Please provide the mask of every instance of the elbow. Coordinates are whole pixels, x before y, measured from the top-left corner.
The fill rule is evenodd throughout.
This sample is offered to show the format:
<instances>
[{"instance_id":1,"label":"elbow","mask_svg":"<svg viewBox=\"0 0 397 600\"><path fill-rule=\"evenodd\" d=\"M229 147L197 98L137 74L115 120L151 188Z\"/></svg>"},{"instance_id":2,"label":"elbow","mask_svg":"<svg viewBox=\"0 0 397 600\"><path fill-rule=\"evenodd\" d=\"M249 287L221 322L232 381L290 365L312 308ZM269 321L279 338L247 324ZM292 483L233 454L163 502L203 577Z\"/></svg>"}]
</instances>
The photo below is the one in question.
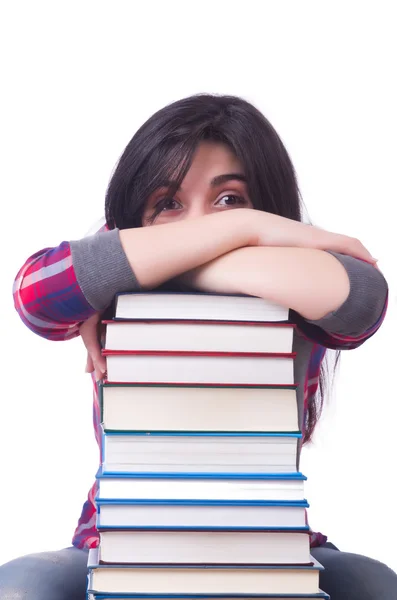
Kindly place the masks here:
<instances>
[{"instance_id":1,"label":"elbow","mask_svg":"<svg viewBox=\"0 0 397 600\"><path fill-rule=\"evenodd\" d=\"M23 296L18 289L14 294L14 306L19 317L24 325L35 334L42 338L53 341L62 341L73 338L79 335L79 324L75 323L68 324L62 323L57 323L44 318L38 306L27 309Z\"/></svg>"},{"instance_id":2,"label":"elbow","mask_svg":"<svg viewBox=\"0 0 397 600\"><path fill-rule=\"evenodd\" d=\"M54 312L54 306L52 302L45 303L34 291L26 278L26 274L19 272L13 284L13 297L14 307L23 324L31 331L42 338L54 341L61 341L71 339L79 334L79 324L82 319L77 322L73 319L68 322L56 320Z\"/></svg>"},{"instance_id":3,"label":"elbow","mask_svg":"<svg viewBox=\"0 0 397 600\"><path fill-rule=\"evenodd\" d=\"M386 314L388 303L388 295L389 291L387 282L382 273L373 267L374 271L376 270L376 274L373 278L377 280L376 289L372 286L362 290L362 299L360 303L357 307L356 314L352 316L351 322L353 326L348 335L355 337L361 336L370 330L376 331L382 323Z\"/></svg>"},{"instance_id":4,"label":"elbow","mask_svg":"<svg viewBox=\"0 0 397 600\"><path fill-rule=\"evenodd\" d=\"M369 333L374 334L382 323L387 310L388 286L386 279L378 269L370 265L357 262L358 267L348 269L350 289L346 299L335 309L318 319L308 319L309 323L316 325L330 334L344 336L351 338L359 338ZM348 261L353 263L357 259L351 259Z\"/></svg>"}]
</instances>

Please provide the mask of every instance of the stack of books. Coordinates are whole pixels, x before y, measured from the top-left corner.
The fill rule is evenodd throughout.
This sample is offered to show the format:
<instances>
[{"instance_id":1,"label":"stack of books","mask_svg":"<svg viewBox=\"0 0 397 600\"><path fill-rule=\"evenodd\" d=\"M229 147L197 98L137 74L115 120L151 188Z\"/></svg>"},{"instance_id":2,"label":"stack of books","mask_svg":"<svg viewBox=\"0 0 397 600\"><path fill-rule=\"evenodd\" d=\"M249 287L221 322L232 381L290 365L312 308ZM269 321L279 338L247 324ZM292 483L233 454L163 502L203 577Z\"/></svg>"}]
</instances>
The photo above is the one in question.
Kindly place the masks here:
<instances>
[{"instance_id":1,"label":"stack of books","mask_svg":"<svg viewBox=\"0 0 397 600\"><path fill-rule=\"evenodd\" d=\"M304 490L304 476L298 470L299 425L294 377L293 326L288 320L289 310L258 298L207 294L157 293L119 294L116 299L114 320L106 322L107 381L100 384L103 434L101 468L98 473L97 526L100 537L99 547L89 553L88 596L90 600L125 598L327 598L319 589L319 564L311 557Z\"/></svg>"}]
</instances>

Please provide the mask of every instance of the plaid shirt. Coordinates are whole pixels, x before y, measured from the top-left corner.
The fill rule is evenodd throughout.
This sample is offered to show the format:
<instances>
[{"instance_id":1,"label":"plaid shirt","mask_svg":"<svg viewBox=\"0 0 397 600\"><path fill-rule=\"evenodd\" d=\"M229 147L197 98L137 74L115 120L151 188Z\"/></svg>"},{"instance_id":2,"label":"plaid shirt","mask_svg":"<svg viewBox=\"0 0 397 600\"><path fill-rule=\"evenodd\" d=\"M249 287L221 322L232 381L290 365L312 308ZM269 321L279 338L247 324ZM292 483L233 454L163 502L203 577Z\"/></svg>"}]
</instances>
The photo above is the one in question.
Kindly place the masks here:
<instances>
[{"instance_id":1,"label":"plaid shirt","mask_svg":"<svg viewBox=\"0 0 397 600\"><path fill-rule=\"evenodd\" d=\"M58 247L44 249L31 256L19 271L15 280L13 290L15 307L25 325L35 333L49 340L62 341L70 339L79 335L79 325L96 312L85 298L77 281L72 261L69 242L62 242ZM314 397L318 388L320 368L327 348L336 349L352 349L357 347L374 334L381 324L385 315L387 304L386 302L382 315L374 325L362 335L354 338L338 335L332 335L309 323L297 315L297 324L302 334L313 343L308 369L306 374L304 392L304 413L306 413L310 399ZM99 538L96 526L96 515L95 498L97 491L97 481L90 490L72 540L73 545L79 548L90 548L98 545ZM96 441L101 449L101 429L98 387L93 375L93 417ZM325 543L326 537L320 533L311 532L311 547Z\"/></svg>"}]
</instances>

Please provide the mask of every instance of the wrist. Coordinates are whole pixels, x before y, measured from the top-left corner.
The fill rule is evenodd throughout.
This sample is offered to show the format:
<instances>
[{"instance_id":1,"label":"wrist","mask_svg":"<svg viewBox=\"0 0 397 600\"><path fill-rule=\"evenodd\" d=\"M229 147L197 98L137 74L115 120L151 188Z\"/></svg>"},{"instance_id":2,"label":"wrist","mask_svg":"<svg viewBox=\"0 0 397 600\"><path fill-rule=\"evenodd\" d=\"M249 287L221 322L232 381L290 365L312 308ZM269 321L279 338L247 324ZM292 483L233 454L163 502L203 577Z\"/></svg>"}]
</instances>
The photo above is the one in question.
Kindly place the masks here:
<instances>
[{"instance_id":1,"label":"wrist","mask_svg":"<svg viewBox=\"0 0 397 600\"><path fill-rule=\"evenodd\" d=\"M226 214L233 224L233 233L235 244L234 250L235 249L259 245L259 235L260 233L258 219L258 213L263 211L250 208L239 208L227 211L226 210L225 216Z\"/></svg>"}]
</instances>

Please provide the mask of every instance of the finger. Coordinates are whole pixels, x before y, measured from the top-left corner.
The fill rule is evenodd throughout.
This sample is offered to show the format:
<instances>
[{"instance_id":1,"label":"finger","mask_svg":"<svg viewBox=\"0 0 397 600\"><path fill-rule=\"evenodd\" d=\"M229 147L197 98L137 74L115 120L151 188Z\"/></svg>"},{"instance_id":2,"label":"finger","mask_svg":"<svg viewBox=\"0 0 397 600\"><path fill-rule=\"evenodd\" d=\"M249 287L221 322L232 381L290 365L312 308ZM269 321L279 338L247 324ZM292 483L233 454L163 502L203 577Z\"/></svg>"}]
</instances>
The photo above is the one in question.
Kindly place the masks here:
<instances>
[{"instance_id":1,"label":"finger","mask_svg":"<svg viewBox=\"0 0 397 600\"><path fill-rule=\"evenodd\" d=\"M87 351L87 356L85 370L86 373L92 373L94 369L94 365L91 357L89 353Z\"/></svg>"},{"instance_id":2,"label":"finger","mask_svg":"<svg viewBox=\"0 0 397 600\"><path fill-rule=\"evenodd\" d=\"M87 355L87 360L86 365L85 372L92 374L94 372L97 381L104 378L106 375L107 368L106 361L105 357L100 356L99 360L94 361L90 355Z\"/></svg>"},{"instance_id":3,"label":"finger","mask_svg":"<svg viewBox=\"0 0 397 600\"><path fill-rule=\"evenodd\" d=\"M376 262L376 260L372 255L367 248L364 247L362 243L358 241L354 241L352 245L352 250L355 254L357 257L372 263Z\"/></svg>"},{"instance_id":4,"label":"finger","mask_svg":"<svg viewBox=\"0 0 397 600\"><path fill-rule=\"evenodd\" d=\"M94 370L96 375L97 380L102 378L105 375L107 367L106 366L106 359L102 354L100 344L97 338L89 342L90 351L89 352L89 356L87 359L87 366L89 367L91 374Z\"/></svg>"},{"instance_id":5,"label":"finger","mask_svg":"<svg viewBox=\"0 0 397 600\"><path fill-rule=\"evenodd\" d=\"M97 320L91 318L86 321L80 325L79 330L82 339L87 351L91 354L93 350L95 350L97 339Z\"/></svg>"},{"instance_id":6,"label":"finger","mask_svg":"<svg viewBox=\"0 0 397 600\"><path fill-rule=\"evenodd\" d=\"M106 379L106 360L105 363L100 365L95 364L95 370L94 368L95 373L96 381L99 381L103 379Z\"/></svg>"},{"instance_id":7,"label":"finger","mask_svg":"<svg viewBox=\"0 0 397 600\"><path fill-rule=\"evenodd\" d=\"M374 264L378 261L361 242L357 239L342 235L339 240L336 240L336 246L335 250L370 263L370 264Z\"/></svg>"},{"instance_id":8,"label":"finger","mask_svg":"<svg viewBox=\"0 0 397 600\"><path fill-rule=\"evenodd\" d=\"M102 379L105 375L107 370L106 361L105 357L101 355L99 359L94 361L94 368L97 378L98 379Z\"/></svg>"},{"instance_id":9,"label":"finger","mask_svg":"<svg viewBox=\"0 0 397 600\"><path fill-rule=\"evenodd\" d=\"M101 348L98 336L98 324L100 315L96 314L85 322L81 324L80 329L81 337L88 353L86 365L86 369L89 373L95 371L97 379L102 378L106 371L106 362L105 357L102 356Z\"/></svg>"},{"instance_id":10,"label":"finger","mask_svg":"<svg viewBox=\"0 0 397 600\"><path fill-rule=\"evenodd\" d=\"M80 331L81 337L86 348L93 362L98 361L101 356L101 350L98 338L97 333L96 325L92 323L85 326L80 327Z\"/></svg>"}]
</instances>

